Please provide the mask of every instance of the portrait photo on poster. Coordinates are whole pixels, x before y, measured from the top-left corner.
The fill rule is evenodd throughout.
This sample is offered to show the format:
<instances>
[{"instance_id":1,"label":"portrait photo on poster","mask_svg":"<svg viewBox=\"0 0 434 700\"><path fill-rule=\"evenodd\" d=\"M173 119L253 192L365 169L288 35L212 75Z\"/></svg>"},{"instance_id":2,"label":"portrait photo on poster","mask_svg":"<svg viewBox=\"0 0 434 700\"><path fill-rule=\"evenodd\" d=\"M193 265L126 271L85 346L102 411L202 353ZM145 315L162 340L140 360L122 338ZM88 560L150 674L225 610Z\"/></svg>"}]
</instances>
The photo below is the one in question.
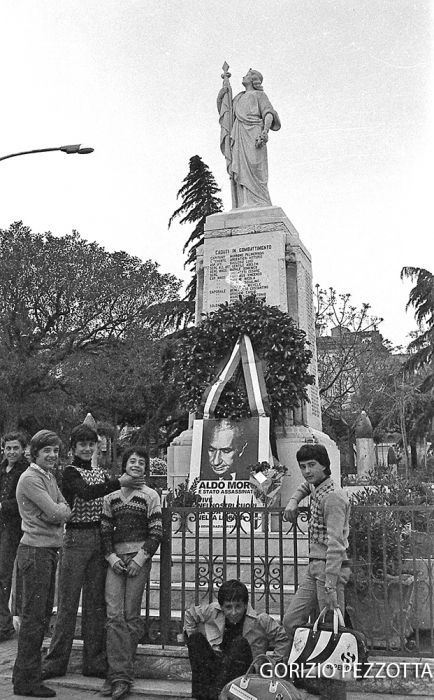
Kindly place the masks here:
<instances>
[{"instance_id":1,"label":"portrait photo on poster","mask_svg":"<svg viewBox=\"0 0 434 700\"><path fill-rule=\"evenodd\" d=\"M203 425L203 434L200 465L200 480L248 480L250 476L249 467L258 461L259 441L259 418L249 418L239 421L224 418L204 420Z\"/></svg>"}]
</instances>

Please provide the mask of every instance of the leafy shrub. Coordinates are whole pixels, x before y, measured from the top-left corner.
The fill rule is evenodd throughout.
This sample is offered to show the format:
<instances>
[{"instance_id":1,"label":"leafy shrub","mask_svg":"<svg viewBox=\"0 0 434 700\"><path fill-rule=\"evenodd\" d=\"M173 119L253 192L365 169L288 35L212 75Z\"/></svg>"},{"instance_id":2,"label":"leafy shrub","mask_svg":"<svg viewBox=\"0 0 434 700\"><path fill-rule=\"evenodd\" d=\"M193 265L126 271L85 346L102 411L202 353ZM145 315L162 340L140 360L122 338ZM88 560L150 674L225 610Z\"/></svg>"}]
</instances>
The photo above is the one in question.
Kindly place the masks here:
<instances>
[{"instance_id":1,"label":"leafy shrub","mask_svg":"<svg viewBox=\"0 0 434 700\"><path fill-rule=\"evenodd\" d=\"M368 482L363 489L351 495L350 500L352 507L350 518L350 546L353 559L360 564L370 567L370 572L375 578L387 574L396 575L402 570L402 559L410 555L410 532L416 530L427 532L433 514L430 509L417 508L417 506L429 506L434 504L434 492L431 485L414 478L397 477L391 470L383 470L379 472L375 471L367 477ZM416 508L403 509L403 506L415 506ZM366 510L353 506L366 506Z\"/></svg>"},{"instance_id":2,"label":"leafy shrub","mask_svg":"<svg viewBox=\"0 0 434 700\"><path fill-rule=\"evenodd\" d=\"M150 458L150 474L157 476L163 476L167 475L167 463L164 459L158 458Z\"/></svg>"},{"instance_id":3,"label":"leafy shrub","mask_svg":"<svg viewBox=\"0 0 434 700\"><path fill-rule=\"evenodd\" d=\"M276 423L282 424L289 410L298 407L302 400L307 400L306 386L315 382L308 370L312 354L307 345L304 331L298 328L291 317L277 308L268 306L255 296L250 296L230 304L222 304L217 311L208 315L198 326L187 329L185 335L179 339L175 352L166 365L166 372L178 386L181 405L192 412L200 411L202 398L205 390L214 379L227 360L238 338L246 333L250 337L254 350L262 360L265 380L272 416ZM225 386L215 411L215 417L240 419L251 416L244 381L239 370Z\"/></svg>"},{"instance_id":4,"label":"leafy shrub","mask_svg":"<svg viewBox=\"0 0 434 700\"><path fill-rule=\"evenodd\" d=\"M189 487L188 478L183 482L173 491L169 488L166 498L166 502L167 506L192 507L199 506L202 499L200 495L196 493L197 486L199 482L199 479L195 479Z\"/></svg>"}]
</instances>

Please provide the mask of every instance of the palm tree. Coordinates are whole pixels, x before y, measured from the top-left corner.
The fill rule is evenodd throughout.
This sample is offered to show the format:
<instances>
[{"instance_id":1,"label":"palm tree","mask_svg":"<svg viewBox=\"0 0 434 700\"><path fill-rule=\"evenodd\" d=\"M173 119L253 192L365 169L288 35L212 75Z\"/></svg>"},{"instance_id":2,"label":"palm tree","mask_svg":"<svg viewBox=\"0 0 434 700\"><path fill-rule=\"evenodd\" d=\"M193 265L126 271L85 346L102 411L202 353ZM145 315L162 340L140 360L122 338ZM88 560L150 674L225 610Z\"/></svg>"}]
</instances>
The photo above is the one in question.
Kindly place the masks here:
<instances>
[{"instance_id":1,"label":"palm tree","mask_svg":"<svg viewBox=\"0 0 434 700\"><path fill-rule=\"evenodd\" d=\"M415 319L419 327L419 334L410 342L408 349L412 354L405 364L405 369L413 371L423 368L428 372L419 388L423 392L430 391L434 386L434 275L426 269L415 267L404 267L401 272L401 279L407 278L416 283L410 293L406 309L413 305L415 312Z\"/></svg>"}]
</instances>

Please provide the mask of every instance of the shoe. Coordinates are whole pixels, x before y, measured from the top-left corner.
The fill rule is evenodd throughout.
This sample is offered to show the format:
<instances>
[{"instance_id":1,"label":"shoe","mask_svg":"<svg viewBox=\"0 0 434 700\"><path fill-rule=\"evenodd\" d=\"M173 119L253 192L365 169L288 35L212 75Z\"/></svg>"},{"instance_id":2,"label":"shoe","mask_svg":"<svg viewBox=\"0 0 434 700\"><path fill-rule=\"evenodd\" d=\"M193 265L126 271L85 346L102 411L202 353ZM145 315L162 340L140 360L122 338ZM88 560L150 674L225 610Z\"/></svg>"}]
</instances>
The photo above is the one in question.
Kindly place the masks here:
<instances>
[{"instance_id":1,"label":"shoe","mask_svg":"<svg viewBox=\"0 0 434 700\"><path fill-rule=\"evenodd\" d=\"M112 692L111 696L113 700L120 700L125 697L130 693L130 683L123 681L114 681L112 688Z\"/></svg>"},{"instance_id":2,"label":"shoe","mask_svg":"<svg viewBox=\"0 0 434 700\"><path fill-rule=\"evenodd\" d=\"M54 697L56 696L56 692L50 688L42 684L31 689L25 690L21 690L18 688L14 688L14 695L24 696L31 697L44 697L42 698Z\"/></svg>"},{"instance_id":3,"label":"shoe","mask_svg":"<svg viewBox=\"0 0 434 700\"><path fill-rule=\"evenodd\" d=\"M112 681L108 679L106 679L100 690L100 695L104 697L110 697L112 694Z\"/></svg>"}]
</instances>

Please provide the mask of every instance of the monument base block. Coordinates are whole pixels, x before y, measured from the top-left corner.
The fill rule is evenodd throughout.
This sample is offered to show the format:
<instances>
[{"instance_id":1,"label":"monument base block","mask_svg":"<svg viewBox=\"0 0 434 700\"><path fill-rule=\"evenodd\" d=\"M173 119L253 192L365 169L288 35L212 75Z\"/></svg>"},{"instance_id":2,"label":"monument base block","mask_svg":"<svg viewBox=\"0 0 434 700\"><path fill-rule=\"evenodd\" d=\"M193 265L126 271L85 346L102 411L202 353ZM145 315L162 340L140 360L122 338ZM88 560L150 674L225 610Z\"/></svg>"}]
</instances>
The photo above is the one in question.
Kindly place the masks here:
<instances>
[{"instance_id":1,"label":"monument base block","mask_svg":"<svg viewBox=\"0 0 434 700\"><path fill-rule=\"evenodd\" d=\"M189 478L192 443L193 429L189 428L183 432L173 440L167 451L167 487L173 491L182 483Z\"/></svg>"},{"instance_id":2,"label":"monument base block","mask_svg":"<svg viewBox=\"0 0 434 700\"><path fill-rule=\"evenodd\" d=\"M317 368L315 326L315 317L313 301L311 256L303 244L297 231L281 207L270 206L247 209L240 209L214 214L208 217L205 224L204 245L197 249L197 280L196 323L201 322L203 315L216 311L222 303L233 303L243 296L254 294L268 305L278 307L281 311L290 315L298 327L304 331L312 352L310 371L317 378ZM317 383L307 387L308 401L305 405L305 424L317 430L322 430L319 393Z\"/></svg>"}]
</instances>

